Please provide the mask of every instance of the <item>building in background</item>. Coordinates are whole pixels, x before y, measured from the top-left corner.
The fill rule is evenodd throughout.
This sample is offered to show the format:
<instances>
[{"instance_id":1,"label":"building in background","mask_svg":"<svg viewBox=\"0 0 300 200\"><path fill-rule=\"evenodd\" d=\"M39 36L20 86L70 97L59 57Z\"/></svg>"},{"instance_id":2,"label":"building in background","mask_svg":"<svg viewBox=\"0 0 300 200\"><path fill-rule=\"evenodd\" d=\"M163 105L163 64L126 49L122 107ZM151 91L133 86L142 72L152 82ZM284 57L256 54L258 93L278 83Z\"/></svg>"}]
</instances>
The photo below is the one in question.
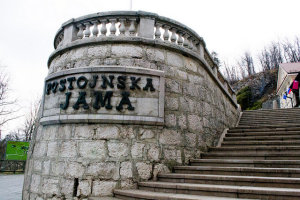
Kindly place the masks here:
<instances>
[{"instance_id":1,"label":"building in background","mask_svg":"<svg viewBox=\"0 0 300 200\"><path fill-rule=\"evenodd\" d=\"M278 72L277 90L277 94L280 98L280 108L286 108L299 107L299 86L300 74L299 76L300 68L300 62L296 63L284 63L280 64Z\"/></svg>"}]
</instances>

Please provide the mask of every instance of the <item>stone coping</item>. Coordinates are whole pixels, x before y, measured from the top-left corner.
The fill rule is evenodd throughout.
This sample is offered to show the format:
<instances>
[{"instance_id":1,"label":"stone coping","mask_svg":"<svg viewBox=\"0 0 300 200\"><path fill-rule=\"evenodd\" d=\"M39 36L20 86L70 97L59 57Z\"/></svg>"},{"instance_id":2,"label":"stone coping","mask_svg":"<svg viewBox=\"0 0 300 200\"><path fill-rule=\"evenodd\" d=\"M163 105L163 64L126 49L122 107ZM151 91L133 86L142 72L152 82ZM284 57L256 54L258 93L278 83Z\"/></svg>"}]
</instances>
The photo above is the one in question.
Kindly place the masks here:
<instances>
[{"instance_id":1,"label":"stone coping","mask_svg":"<svg viewBox=\"0 0 300 200\"><path fill-rule=\"evenodd\" d=\"M168 49L182 54L191 58L195 59L203 64L205 69L221 89L226 96L230 99L230 101L234 107L238 108L238 104L233 100L233 98L217 77L215 76L213 71L206 61L200 55L189 49L167 42L162 41L138 37L113 37L107 36L109 37L97 37L85 38L81 40L77 40L62 47L56 49L50 56L48 60L48 69L55 56L60 55L65 52L75 48L79 48L79 47L92 45L111 44L118 44L122 43L127 44L136 44L140 45L140 44L159 47ZM229 88L235 96L235 93L228 83Z\"/></svg>"},{"instance_id":2,"label":"stone coping","mask_svg":"<svg viewBox=\"0 0 300 200\"><path fill-rule=\"evenodd\" d=\"M124 66L112 65L106 66L108 65L102 65L100 66L90 67L78 68L74 69L70 69L58 72L48 75L45 79L45 81L51 80L51 79L60 77L61 76L75 74L83 73L102 72L108 72L106 73L113 72L115 73L120 72L124 72L138 74L144 74L149 75L160 76L164 77L164 72L160 70L151 69L139 67Z\"/></svg>"},{"instance_id":3,"label":"stone coping","mask_svg":"<svg viewBox=\"0 0 300 200\"><path fill-rule=\"evenodd\" d=\"M120 115L110 115L88 114L77 114L75 115L66 115L52 116L42 117L40 120L40 124L42 125L57 124L61 124L68 123L66 124L75 123L80 123L78 124L87 123L95 123L99 124L99 121L104 124L116 123L121 124L130 124L157 125L164 125L164 118L162 117L154 117L142 116Z\"/></svg>"}]
</instances>

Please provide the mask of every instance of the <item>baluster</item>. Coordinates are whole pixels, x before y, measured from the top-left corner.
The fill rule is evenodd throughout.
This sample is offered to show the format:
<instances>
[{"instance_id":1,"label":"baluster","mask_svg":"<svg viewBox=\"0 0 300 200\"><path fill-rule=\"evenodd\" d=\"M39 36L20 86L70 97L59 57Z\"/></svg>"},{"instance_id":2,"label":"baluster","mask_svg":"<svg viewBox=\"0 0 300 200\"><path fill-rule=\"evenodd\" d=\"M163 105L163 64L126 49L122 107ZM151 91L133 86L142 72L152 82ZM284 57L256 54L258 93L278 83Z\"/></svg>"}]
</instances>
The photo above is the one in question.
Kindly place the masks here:
<instances>
[{"instance_id":1,"label":"baluster","mask_svg":"<svg viewBox=\"0 0 300 200\"><path fill-rule=\"evenodd\" d=\"M91 26L90 22L87 22L83 24L86 26L86 30L84 31L84 35L86 38L90 37L91 34L90 27Z\"/></svg>"},{"instance_id":2,"label":"baluster","mask_svg":"<svg viewBox=\"0 0 300 200\"><path fill-rule=\"evenodd\" d=\"M172 31L171 38L171 42L175 43L177 39L176 34L176 29L175 28L171 28L171 33Z\"/></svg>"},{"instance_id":3,"label":"baluster","mask_svg":"<svg viewBox=\"0 0 300 200\"><path fill-rule=\"evenodd\" d=\"M183 46L187 48L188 48L189 44L189 43L188 39L189 35L185 33L183 36L184 38Z\"/></svg>"},{"instance_id":4,"label":"baluster","mask_svg":"<svg viewBox=\"0 0 300 200\"><path fill-rule=\"evenodd\" d=\"M188 38L189 43L188 48L192 50L193 48L193 38L191 36L189 37Z\"/></svg>"},{"instance_id":5,"label":"baluster","mask_svg":"<svg viewBox=\"0 0 300 200\"><path fill-rule=\"evenodd\" d=\"M77 34L77 38L80 39L84 38L83 37L83 33L84 27L82 24L80 24L77 26L79 29L79 30Z\"/></svg>"},{"instance_id":6,"label":"baluster","mask_svg":"<svg viewBox=\"0 0 300 200\"><path fill-rule=\"evenodd\" d=\"M169 39L169 31L168 33L169 27L165 25L163 26L164 30L163 39L166 41L170 40Z\"/></svg>"},{"instance_id":7,"label":"baluster","mask_svg":"<svg viewBox=\"0 0 300 200\"><path fill-rule=\"evenodd\" d=\"M161 39L161 33L160 29L161 25L158 23L157 22L155 26L156 28L155 35L155 39L158 39L156 40Z\"/></svg>"},{"instance_id":8,"label":"baluster","mask_svg":"<svg viewBox=\"0 0 300 200\"><path fill-rule=\"evenodd\" d=\"M110 36L115 36L116 31L116 27L115 22L116 24L116 19L110 19L111 24L110 31Z\"/></svg>"},{"instance_id":9,"label":"baluster","mask_svg":"<svg viewBox=\"0 0 300 200\"><path fill-rule=\"evenodd\" d=\"M180 45L180 47L183 43L182 32L180 31L177 32L178 36L178 40L177 41L178 45Z\"/></svg>"},{"instance_id":10,"label":"baluster","mask_svg":"<svg viewBox=\"0 0 300 200\"><path fill-rule=\"evenodd\" d=\"M97 37L99 32L98 27L98 21L96 20L94 21L93 22L93 27L94 25L92 32L94 37Z\"/></svg>"},{"instance_id":11,"label":"baluster","mask_svg":"<svg viewBox=\"0 0 300 200\"><path fill-rule=\"evenodd\" d=\"M130 25L129 30L130 36L135 36L136 30L135 23L136 19L130 19Z\"/></svg>"},{"instance_id":12,"label":"baluster","mask_svg":"<svg viewBox=\"0 0 300 200\"><path fill-rule=\"evenodd\" d=\"M105 19L106 20L101 20L101 27L100 32L101 30L101 36L106 36L107 30L106 26L107 20Z\"/></svg>"},{"instance_id":13,"label":"baluster","mask_svg":"<svg viewBox=\"0 0 300 200\"><path fill-rule=\"evenodd\" d=\"M194 48L193 49L194 51L198 51L198 47L199 41L198 40L194 38L193 43Z\"/></svg>"},{"instance_id":14,"label":"baluster","mask_svg":"<svg viewBox=\"0 0 300 200\"><path fill-rule=\"evenodd\" d=\"M120 23L120 28L119 29L121 37L122 36L126 35L125 34L126 29L125 26L125 19L119 19Z\"/></svg>"}]
</instances>

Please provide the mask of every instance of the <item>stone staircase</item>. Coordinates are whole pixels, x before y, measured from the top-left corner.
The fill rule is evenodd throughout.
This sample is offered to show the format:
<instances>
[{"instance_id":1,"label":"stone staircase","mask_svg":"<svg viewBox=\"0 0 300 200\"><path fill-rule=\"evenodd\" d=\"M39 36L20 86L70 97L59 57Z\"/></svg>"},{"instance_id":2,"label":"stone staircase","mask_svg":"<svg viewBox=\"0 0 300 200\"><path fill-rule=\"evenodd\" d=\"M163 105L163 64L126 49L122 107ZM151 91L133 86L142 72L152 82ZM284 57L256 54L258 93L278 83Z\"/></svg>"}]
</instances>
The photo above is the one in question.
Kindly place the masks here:
<instances>
[{"instance_id":1,"label":"stone staircase","mask_svg":"<svg viewBox=\"0 0 300 200\"><path fill-rule=\"evenodd\" d=\"M250 199L278 199L282 200L295 199L300 200L300 109L283 109L251 111L245 111L240 120L239 126L228 130L220 147L209 148L209 152L201 154L201 159L195 159L190 161L190 166L178 166L174 167L173 173L158 175L158 181L139 182L137 190L115 190L114 193L117 198L129 200L145 199L166 200L194 200L204 199L208 200Z\"/></svg>"}]
</instances>

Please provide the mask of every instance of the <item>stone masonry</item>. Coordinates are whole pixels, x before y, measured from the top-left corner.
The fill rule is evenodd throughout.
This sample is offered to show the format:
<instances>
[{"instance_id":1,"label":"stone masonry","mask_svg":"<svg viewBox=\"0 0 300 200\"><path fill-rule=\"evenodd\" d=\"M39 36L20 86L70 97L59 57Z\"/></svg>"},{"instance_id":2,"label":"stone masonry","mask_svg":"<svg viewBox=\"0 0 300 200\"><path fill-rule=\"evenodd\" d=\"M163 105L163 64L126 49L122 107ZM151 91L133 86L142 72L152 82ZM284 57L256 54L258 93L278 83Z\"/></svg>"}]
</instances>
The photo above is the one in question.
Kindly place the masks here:
<instances>
[{"instance_id":1,"label":"stone masonry","mask_svg":"<svg viewBox=\"0 0 300 200\"><path fill-rule=\"evenodd\" d=\"M100 38L98 43L94 38L82 38L83 42L76 46L60 46L49 60L49 75L70 69L99 67L104 66L127 66L151 69L163 71L165 76L164 113L164 125L113 123L56 123L44 125L39 125L36 132L29 151L23 193L23 200L58 199L81 199L89 197L112 196L114 188L135 188L138 181L155 179L159 172L171 170L174 165L185 165L189 163L189 159L199 157L201 152L206 151L207 147L216 146L224 129L235 125L239 116L237 105L225 91L226 87L217 83L211 66L206 62L178 49L146 42L118 41L114 39ZM85 42L90 39L94 39L93 43Z\"/></svg>"}]
</instances>

